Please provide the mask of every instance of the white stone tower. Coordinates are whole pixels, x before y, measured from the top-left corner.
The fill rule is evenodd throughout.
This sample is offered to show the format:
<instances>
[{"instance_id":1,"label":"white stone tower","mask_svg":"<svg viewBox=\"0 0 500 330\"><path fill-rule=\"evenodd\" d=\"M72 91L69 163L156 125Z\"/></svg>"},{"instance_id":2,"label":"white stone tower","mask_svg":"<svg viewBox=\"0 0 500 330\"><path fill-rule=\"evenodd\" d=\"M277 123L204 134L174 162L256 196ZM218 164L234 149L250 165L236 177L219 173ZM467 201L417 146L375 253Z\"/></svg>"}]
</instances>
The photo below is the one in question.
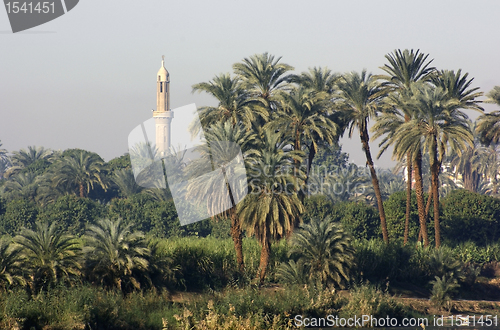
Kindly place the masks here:
<instances>
[{"instance_id":1,"label":"white stone tower","mask_svg":"<svg viewBox=\"0 0 500 330\"><path fill-rule=\"evenodd\" d=\"M156 146L161 157L168 154L170 149L170 134L171 122L174 116L174 115L170 108L169 74L164 65L164 57L163 55L161 67L157 74L157 106L156 111L153 111L153 118L155 119L156 131Z\"/></svg>"}]
</instances>

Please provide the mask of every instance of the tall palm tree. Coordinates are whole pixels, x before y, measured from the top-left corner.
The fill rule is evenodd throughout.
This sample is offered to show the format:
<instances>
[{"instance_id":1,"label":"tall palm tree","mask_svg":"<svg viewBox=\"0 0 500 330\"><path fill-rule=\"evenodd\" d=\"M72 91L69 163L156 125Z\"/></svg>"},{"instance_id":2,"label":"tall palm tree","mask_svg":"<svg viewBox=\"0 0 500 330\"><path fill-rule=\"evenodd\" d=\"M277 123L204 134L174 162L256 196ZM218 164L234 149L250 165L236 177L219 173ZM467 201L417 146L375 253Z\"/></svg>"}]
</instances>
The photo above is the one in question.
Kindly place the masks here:
<instances>
[{"instance_id":1,"label":"tall palm tree","mask_svg":"<svg viewBox=\"0 0 500 330\"><path fill-rule=\"evenodd\" d=\"M150 252L143 234L137 231L132 231L131 225L125 225L121 219L114 221L107 219L100 219L96 225L91 225L86 233L85 238L87 245L85 249L87 267L91 280L98 282L108 287L114 287L126 293L129 289L139 289L140 285L139 276L144 275L148 267L148 259Z\"/></svg>"},{"instance_id":2,"label":"tall palm tree","mask_svg":"<svg viewBox=\"0 0 500 330\"><path fill-rule=\"evenodd\" d=\"M286 152L283 148L290 142L279 133L270 131L264 131L264 137L256 155L249 160L250 164L248 171L250 180L249 185L249 193L242 202L238 204L237 209L242 221L242 226L251 235L255 235L262 247L259 268L258 278L261 284L263 283L269 262L271 242L282 238L291 232L300 215L304 210L303 204L297 196L297 192L304 178L304 173L299 173L295 176L290 174L294 160L302 161L303 152L295 150Z\"/></svg>"},{"instance_id":3,"label":"tall palm tree","mask_svg":"<svg viewBox=\"0 0 500 330\"><path fill-rule=\"evenodd\" d=\"M243 158L247 158L255 152L252 147L255 142L256 135L239 124L234 126L229 122L223 123L219 122L211 126L205 132L206 143L196 148L202 157L188 165L187 172L196 177L191 179L187 191L187 196L195 200L206 201L206 206L210 214L220 213L218 211L228 209L217 216L229 217L231 221L231 235L235 248L237 261L240 271L244 272L244 264L242 246L242 232L240 219L236 211L236 205L246 191L234 190L235 185L231 183L246 181L246 173L242 172L235 173L234 168L225 166L234 161L239 155L241 147ZM202 175L213 171L213 168L222 168L224 172L220 175ZM230 205L226 205L229 191Z\"/></svg>"},{"instance_id":4,"label":"tall palm tree","mask_svg":"<svg viewBox=\"0 0 500 330\"><path fill-rule=\"evenodd\" d=\"M250 97L248 92L244 89L241 82L241 78L237 77L232 77L228 74L223 74L214 77L212 81L200 83L193 86L193 92L205 92L216 98L219 103L216 107L207 106L199 109L200 124L204 127L207 127L218 122L224 122L228 121L233 125L242 124L247 128L251 127L251 123L259 119L267 120L269 115L265 109L260 107L251 107ZM200 128L192 127L195 131Z\"/></svg>"},{"instance_id":5,"label":"tall palm tree","mask_svg":"<svg viewBox=\"0 0 500 330\"><path fill-rule=\"evenodd\" d=\"M80 254L81 248L73 236L69 235L64 235L61 231L56 229L56 223L52 223L50 226L46 223L37 223L35 230L23 228L20 234L14 238L14 242L22 247L22 253L26 261L31 282L30 285L33 292L38 292L52 284L61 281L70 280L78 277L81 273Z\"/></svg>"},{"instance_id":6,"label":"tall palm tree","mask_svg":"<svg viewBox=\"0 0 500 330\"><path fill-rule=\"evenodd\" d=\"M476 99L484 94L478 91L480 87L470 88L470 87L474 78L468 79L468 73L462 74L460 68L457 72L450 70L442 70L437 72L437 74L432 76L432 82L435 86L443 89L446 93L449 99L453 99L458 102L454 109L468 109L481 112L485 110L478 104L482 102ZM440 149L438 160L436 167L440 170L446 154L446 146L447 142L446 137L444 135L441 145L437 147ZM427 219L430 207L431 199L433 195L430 190L425 213ZM448 183L447 187L451 187Z\"/></svg>"},{"instance_id":7,"label":"tall palm tree","mask_svg":"<svg viewBox=\"0 0 500 330\"><path fill-rule=\"evenodd\" d=\"M406 122L411 119L411 114L405 106L406 98L411 96L408 91L413 83L430 81L435 74L436 69L430 66L433 60L428 60L428 54L421 53L420 50L403 50L398 49L391 53L386 55L385 57L389 63L380 68L387 73L376 77L385 81L384 86L387 90L386 92L395 94L393 98L386 99L396 101L393 105L397 107ZM412 171L413 164L411 163L412 155L408 154L406 158L407 182L406 193L407 191L404 243L408 242L409 224L411 209ZM416 185L418 205L420 222L425 226L423 203L423 192L419 186L422 178L416 178ZM393 134L401 122L399 120L389 126L382 132L375 134L376 137L386 134ZM417 162L422 156L414 157ZM387 148L383 148L379 155ZM415 172L419 172L418 168ZM383 146L384 140L381 144Z\"/></svg>"},{"instance_id":8,"label":"tall palm tree","mask_svg":"<svg viewBox=\"0 0 500 330\"><path fill-rule=\"evenodd\" d=\"M65 156L58 162L53 178L53 185L56 187L63 187L66 191L75 193L80 197L86 197L96 184L106 190L108 185L103 174L104 161L96 154L82 150L78 150L73 153Z\"/></svg>"},{"instance_id":9,"label":"tall palm tree","mask_svg":"<svg viewBox=\"0 0 500 330\"><path fill-rule=\"evenodd\" d=\"M312 89L299 86L287 92L280 91L276 97L281 106L274 114L271 121L263 127L266 129L279 130L292 138L294 150L302 150L302 145L309 141L310 145L306 175L306 184L314 157L318 149L318 142L323 141L328 142L331 146L337 138L337 125L330 119L328 115L331 110L329 96L330 94L326 92L318 92Z\"/></svg>"},{"instance_id":10,"label":"tall palm tree","mask_svg":"<svg viewBox=\"0 0 500 330\"><path fill-rule=\"evenodd\" d=\"M298 256L299 260L306 268L309 274L309 279L319 279L324 284L330 283L341 288L344 283L350 281L349 271L354 264L354 249L351 245L351 239L340 224L328 217L325 219L313 219L310 223L302 225L300 229L294 233L291 239L291 247L288 254Z\"/></svg>"},{"instance_id":11,"label":"tall palm tree","mask_svg":"<svg viewBox=\"0 0 500 330\"><path fill-rule=\"evenodd\" d=\"M2 238L0 241L0 287L3 291L8 287L16 284L23 285L25 284L25 279L23 275L23 271L25 266L22 256L22 251L21 247L15 245L10 242L10 239Z\"/></svg>"},{"instance_id":12,"label":"tall palm tree","mask_svg":"<svg viewBox=\"0 0 500 330\"><path fill-rule=\"evenodd\" d=\"M395 106L390 109L386 109L377 119L377 121L371 130L375 131L374 137L377 138L385 134L387 134L380 144L381 148L379 156L391 145L396 141L395 135L402 126L409 122L406 120L416 115L412 113L420 111L409 105L414 96L413 93L414 87L407 90L402 90L397 94L393 93L389 95L387 103ZM428 234L427 236L426 209L424 204L423 187L423 161L424 159L420 145L413 150L402 154L393 150L393 157L401 163L404 158L407 172L411 172L413 167L415 178L415 188L419 221L420 225L420 232L418 240L423 239L424 248L429 245ZM409 216L411 209L411 204L408 204L408 193L411 193L411 181L407 181L407 198L404 238L404 244L408 242L409 226ZM411 173L407 173L407 180L413 179ZM405 113L398 111L399 108L405 109ZM413 86L419 83L414 83Z\"/></svg>"},{"instance_id":13,"label":"tall palm tree","mask_svg":"<svg viewBox=\"0 0 500 330\"><path fill-rule=\"evenodd\" d=\"M439 179L440 165L439 161L443 156L447 146L459 154L469 145L473 145L473 137L468 125L467 117L460 109L460 102L455 98L450 98L447 90L440 87L434 87L427 85L413 86L416 90L412 93L416 96L411 104L415 110L415 114L411 120L401 125L394 135L394 152L400 155L408 153L417 154L418 150L429 153L430 159L434 208L434 222L436 247L440 247L439 202Z\"/></svg>"},{"instance_id":14,"label":"tall palm tree","mask_svg":"<svg viewBox=\"0 0 500 330\"><path fill-rule=\"evenodd\" d=\"M356 72L352 72L343 76L337 84L338 88L338 95L335 103L341 114L348 126L349 136L351 139L355 128L359 131L362 148L365 153L367 164L369 168L377 201L381 224L381 227L384 241L388 244L389 240L383 203L378 180L371 154L369 143L368 124L370 118L374 118L378 112L382 110L382 101L385 96L377 80L370 74L363 70L360 74Z\"/></svg>"},{"instance_id":15,"label":"tall palm tree","mask_svg":"<svg viewBox=\"0 0 500 330\"><path fill-rule=\"evenodd\" d=\"M477 130L480 135L481 141L484 145L499 144L500 142L500 111L494 111L494 112L482 115L478 117L477 122ZM495 86L487 95L488 99L485 101L488 103L492 103L496 104L500 106L500 86Z\"/></svg>"},{"instance_id":16,"label":"tall palm tree","mask_svg":"<svg viewBox=\"0 0 500 330\"><path fill-rule=\"evenodd\" d=\"M233 64L233 69L235 73L242 81L242 86L248 93L250 97L248 101L254 111L261 113L267 113L271 114L277 110L279 106L276 97L276 93L280 90L286 89L288 82L288 77L287 72L293 70L293 67L284 63L280 63L281 57L276 57L267 53L253 55L248 58L244 58L242 62ZM252 127L255 132L260 132L257 134L262 135L262 127L268 119L266 117L262 117L252 123Z\"/></svg>"}]
</instances>

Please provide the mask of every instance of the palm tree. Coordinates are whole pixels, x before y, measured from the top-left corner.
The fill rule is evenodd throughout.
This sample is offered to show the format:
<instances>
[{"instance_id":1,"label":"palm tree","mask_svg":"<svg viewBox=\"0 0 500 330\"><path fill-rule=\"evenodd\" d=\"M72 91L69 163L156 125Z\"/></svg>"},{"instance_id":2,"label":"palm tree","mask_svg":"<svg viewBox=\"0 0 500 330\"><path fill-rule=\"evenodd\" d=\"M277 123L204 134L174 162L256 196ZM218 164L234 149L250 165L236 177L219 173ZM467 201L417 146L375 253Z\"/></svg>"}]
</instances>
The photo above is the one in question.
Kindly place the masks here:
<instances>
[{"instance_id":1,"label":"palm tree","mask_svg":"<svg viewBox=\"0 0 500 330\"><path fill-rule=\"evenodd\" d=\"M455 98L450 98L448 91L440 87L434 87L426 85L413 86L415 98L412 105L415 110L415 114L411 120L401 125L394 135L394 153L401 155L409 153L417 155L419 150L430 153L430 160L434 206L434 222L436 247L440 247L439 204L439 179L440 166L439 159L443 159L447 145L454 151L460 154L467 146L473 144L473 137L468 125L467 116L459 110L461 103Z\"/></svg>"},{"instance_id":2,"label":"palm tree","mask_svg":"<svg viewBox=\"0 0 500 330\"><path fill-rule=\"evenodd\" d=\"M351 139L355 128L359 131L362 148L365 154L372 179L372 183L375 191L381 223L383 238L387 244L389 240L383 203L378 180L371 154L369 144L368 123L370 118L374 118L382 108L382 102L384 95L377 80L370 74L363 70L361 74L354 72L344 75L337 84L338 88L338 95L335 103L345 121L348 125L349 136Z\"/></svg>"},{"instance_id":3,"label":"palm tree","mask_svg":"<svg viewBox=\"0 0 500 330\"><path fill-rule=\"evenodd\" d=\"M268 120L268 113L263 108L257 107L251 107L249 100L249 94L242 86L241 79L238 77L233 78L228 74L222 74L215 77L212 81L200 83L193 86L193 92L205 92L216 98L219 103L217 107L203 107L199 109L200 124L204 127L208 127L218 122L224 122L229 121L233 126L242 123L245 127L250 128L252 122L257 120L258 118ZM196 132L199 128L193 127Z\"/></svg>"},{"instance_id":4,"label":"palm tree","mask_svg":"<svg viewBox=\"0 0 500 330\"><path fill-rule=\"evenodd\" d=\"M320 279L323 284L333 283L336 286L342 287L344 283L349 281L349 271L354 264L354 249L351 245L351 239L340 224L328 217L322 220L316 219L307 224L302 225L300 229L293 234L291 241L291 247L289 251L289 255L296 255L299 259L298 263L303 263L307 269L310 279Z\"/></svg>"},{"instance_id":5,"label":"palm tree","mask_svg":"<svg viewBox=\"0 0 500 330\"><path fill-rule=\"evenodd\" d=\"M2 144L0 139L0 179L2 179L10 164L9 158L7 155L7 150L2 148L1 149Z\"/></svg>"},{"instance_id":6,"label":"palm tree","mask_svg":"<svg viewBox=\"0 0 500 330\"><path fill-rule=\"evenodd\" d=\"M25 279L23 275L23 270L25 266L22 257L22 250L20 246L13 245L10 241L10 239L2 238L0 241L0 288L4 290L8 287L16 284L23 285L25 284Z\"/></svg>"},{"instance_id":7,"label":"palm tree","mask_svg":"<svg viewBox=\"0 0 500 330\"><path fill-rule=\"evenodd\" d=\"M477 170L480 174L481 179L481 183L479 187L483 192L494 196L498 194L499 184L498 178L500 170L500 163L498 145L491 145L487 147L482 147L480 152L477 156Z\"/></svg>"},{"instance_id":8,"label":"palm tree","mask_svg":"<svg viewBox=\"0 0 500 330\"><path fill-rule=\"evenodd\" d=\"M251 148L255 141L255 133L246 130L239 124L234 126L229 122L220 122L211 126L205 133L206 144L200 146L196 149L202 157L188 165L187 172L196 177L191 180L187 190L187 196L195 200L206 201L206 207L210 214L219 214L218 217L229 217L231 221L231 236L234 242L238 266L242 273L244 269L244 264L242 246L242 233L240 220L236 211L236 205L246 192L235 188L235 183L244 181L246 187L246 173L241 172L235 173L234 168L226 165L237 160L241 149L243 150L242 157L246 158L256 152ZM212 172L213 168L223 168L223 175L203 175ZM226 205L229 191L230 205Z\"/></svg>"},{"instance_id":9,"label":"palm tree","mask_svg":"<svg viewBox=\"0 0 500 330\"><path fill-rule=\"evenodd\" d=\"M456 73L452 70L441 70L431 77L431 81L435 86L443 89L446 93L448 98L454 99L459 103L454 109L468 109L482 112L484 109L478 104L482 102L477 100L477 98L483 95L482 92L478 92L479 87L471 88L470 87L474 78L468 79L468 73L462 74L460 68ZM442 144L439 147L440 151L436 168L441 169L444 160L446 149L446 136L444 136ZM429 213L431 202L433 196L432 185L429 188L429 194L425 211L426 222L427 221ZM449 180L445 186L448 190L455 186L453 181ZM447 176L443 176L443 180L447 178Z\"/></svg>"},{"instance_id":10,"label":"palm tree","mask_svg":"<svg viewBox=\"0 0 500 330\"><path fill-rule=\"evenodd\" d=\"M294 260L290 260L285 263L281 263L276 271L276 275L278 279L284 283L289 285L298 284L305 284L309 281L308 270L304 263L305 262L300 261L296 262Z\"/></svg>"},{"instance_id":11,"label":"palm tree","mask_svg":"<svg viewBox=\"0 0 500 330\"><path fill-rule=\"evenodd\" d=\"M287 72L293 70L293 67L287 64L280 63L281 57L276 58L266 52L262 54L257 54L243 59L242 63L235 63L233 66L234 73L242 80L242 86L247 92L250 97L248 101L254 111L261 113L273 113L278 107L278 103L276 99L276 93L280 90L285 89L288 84L288 79ZM251 123L255 132L260 132L267 118L262 116L261 119Z\"/></svg>"},{"instance_id":12,"label":"palm tree","mask_svg":"<svg viewBox=\"0 0 500 330\"><path fill-rule=\"evenodd\" d=\"M500 144L500 111L494 111L494 112L482 115L478 117L477 122L477 130L480 134L481 142L486 145L496 144ZM500 106L500 86L495 86L487 95L488 99L485 101L488 103L492 103L496 104Z\"/></svg>"},{"instance_id":13,"label":"palm tree","mask_svg":"<svg viewBox=\"0 0 500 330\"><path fill-rule=\"evenodd\" d=\"M108 287L114 287L124 292L132 289L140 289L140 282L136 279L148 270L148 259L150 252L143 234L140 232L131 230L131 225L125 225L121 219L114 221L107 219L100 219L96 225L91 225L86 233L85 238L87 245L84 250L86 255L87 268L91 279L100 283Z\"/></svg>"},{"instance_id":14,"label":"palm tree","mask_svg":"<svg viewBox=\"0 0 500 330\"><path fill-rule=\"evenodd\" d=\"M413 83L430 81L435 74L436 69L430 66L433 60L428 60L428 54L424 54L417 50L415 51L406 49L403 52L399 49L385 56L389 63L380 68L388 74L376 77L385 81L384 85L388 93L395 93L395 97L387 99L396 101L394 105L400 110L405 122L409 121L411 117L410 113L404 105L406 102L405 98L409 96L407 92ZM414 157L408 154L406 157L407 185L406 189L407 193L405 226L404 239L404 245L408 242L409 224L411 209L412 171L412 164L410 160ZM416 177L417 200L420 221L421 225L425 225L423 202L423 191L420 186L421 178ZM374 136L376 138L384 134L393 134L401 122L398 120L394 122L386 122L388 125L383 129L383 124ZM388 145L379 152L378 158L382 154ZM420 172L416 168L416 176ZM422 159L419 155L415 160ZM384 141L379 145L384 145ZM428 242L424 242L424 246Z\"/></svg>"},{"instance_id":15,"label":"palm tree","mask_svg":"<svg viewBox=\"0 0 500 330\"><path fill-rule=\"evenodd\" d=\"M35 162L40 161L51 162L54 157L54 153L51 149L46 149L43 147L29 146L28 150L22 149L19 151L14 151L11 160L12 166L7 173L7 176L9 176L17 173L21 170L26 168Z\"/></svg>"},{"instance_id":16,"label":"palm tree","mask_svg":"<svg viewBox=\"0 0 500 330\"><path fill-rule=\"evenodd\" d=\"M44 147L28 146L28 150L22 149L19 151L13 151L12 162L14 166L20 166L24 168L28 166L38 160L50 160L53 154L53 151L49 149L45 149Z\"/></svg>"},{"instance_id":17,"label":"palm tree","mask_svg":"<svg viewBox=\"0 0 500 330\"><path fill-rule=\"evenodd\" d=\"M4 159L7 155L7 150L6 150L2 148L0 148L0 159ZM0 147L2 146L1 139L0 141Z\"/></svg>"},{"instance_id":18,"label":"palm tree","mask_svg":"<svg viewBox=\"0 0 500 330\"><path fill-rule=\"evenodd\" d=\"M286 152L283 148L291 142L284 138L280 133L269 131L264 131L264 136L261 147L256 154L249 162L249 181L250 188L249 193L242 202L238 203L237 210L242 220L242 226L251 235L255 235L262 247L260 260L258 277L261 284L263 283L269 262L271 242L282 238L291 232L304 208L296 193L302 183L304 176L299 169L296 176L290 174L294 160L302 161L303 152L295 150Z\"/></svg>"},{"instance_id":19,"label":"palm tree","mask_svg":"<svg viewBox=\"0 0 500 330\"><path fill-rule=\"evenodd\" d=\"M144 189L137 184L131 169L123 169L114 171L114 176L112 180L118 187L121 193L125 197L129 197L134 194L140 193Z\"/></svg>"},{"instance_id":20,"label":"palm tree","mask_svg":"<svg viewBox=\"0 0 500 330\"><path fill-rule=\"evenodd\" d=\"M19 173L13 176L11 176L9 180L1 187L0 191L3 195L7 195L11 199L19 198L29 200L35 202L37 201L37 196L40 183L40 179L32 172L25 173Z\"/></svg>"},{"instance_id":21,"label":"palm tree","mask_svg":"<svg viewBox=\"0 0 500 330\"><path fill-rule=\"evenodd\" d=\"M53 222L50 226L46 223L37 223L35 231L25 228L22 229L20 234L14 238L14 242L22 247L22 253L26 261L31 282L30 285L33 292L38 292L43 289L47 289L50 284L65 280L69 280L79 276L81 267L79 260L81 249L74 237L70 235L64 235L61 230L56 230L57 224Z\"/></svg>"},{"instance_id":22,"label":"palm tree","mask_svg":"<svg viewBox=\"0 0 500 330\"><path fill-rule=\"evenodd\" d=\"M306 175L306 185L315 154L318 150L318 141L325 141L332 145L337 138L337 126L328 116L328 112L331 112L329 96L328 92L318 92L312 89L300 86L287 92L280 91L277 95L280 107L274 114L271 120L263 129L281 130L285 134L292 137L294 150L302 150L302 144L310 140L309 152Z\"/></svg>"},{"instance_id":23,"label":"palm tree","mask_svg":"<svg viewBox=\"0 0 500 330\"><path fill-rule=\"evenodd\" d=\"M10 162L8 157L4 157L6 158L0 159L0 180L4 178L6 173L10 167Z\"/></svg>"},{"instance_id":24,"label":"palm tree","mask_svg":"<svg viewBox=\"0 0 500 330\"><path fill-rule=\"evenodd\" d=\"M317 92L325 92L331 94L334 92L336 82L337 82L340 76L332 73L330 69L318 67L314 67L307 72L304 72L299 75L289 75L288 81L296 84L308 89L311 89Z\"/></svg>"},{"instance_id":25,"label":"palm tree","mask_svg":"<svg viewBox=\"0 0 500 330\"><path fill-rule=\"evenodd\" d=\"M93 189L95 184L97 184L105 190L107 189L107 184L103 172L104 161L96 154L81 150L77 150L73 153L65 156L58 162L53 178L53 185L59 188L63 187L66 191L75 193L80 197L84 197Z\"/></svg>"},{"instance_id":26,"label":"palm tree","mask_svg":"<svg viewBox=\"0 0 500 330\"><path fill-rule=\"evenodd\" d=\"M474 134L474 142L472 146L468 146L465 150L463 150L461 155L458 154L450 155L449 159L449 163L455 170L455 179L459 174L463 183L463 188L473 192L478 192L481 180L483 174L480 170L482 162L484 161L483 156L486 150L486 148L480 145L478 134ZM476 132L476 125L472 124L471 129L472 132Z\"/></svg>"}]
</instances>

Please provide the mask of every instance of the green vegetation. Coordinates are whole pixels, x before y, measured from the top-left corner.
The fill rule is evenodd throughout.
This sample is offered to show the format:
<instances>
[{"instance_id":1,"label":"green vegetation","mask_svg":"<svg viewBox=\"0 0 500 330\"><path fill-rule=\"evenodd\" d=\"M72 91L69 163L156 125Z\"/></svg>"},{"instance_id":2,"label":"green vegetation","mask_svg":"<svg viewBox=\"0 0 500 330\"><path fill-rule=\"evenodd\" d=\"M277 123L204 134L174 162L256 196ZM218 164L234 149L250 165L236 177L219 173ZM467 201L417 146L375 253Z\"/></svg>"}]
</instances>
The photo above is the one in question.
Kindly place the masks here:
<instances>
[{"instance_id":1,"label":"green vegetation","mask_svg":"<svg viewBox=\"0 0 500 330\"><path fill-rule=\"evenodd\" d=\"M372 75L366 71L337 74L321 66L299 74L292 73L293 67L267 53L251 56L233 65L233 73L225 73L193 86L193 92L206 93L216 99L218 105L199 109L201 127L192 127L194 133L203 127L207 144L197 147L202 158L190 162L178 156L176 165L184 175L197 177L186 188L186 195L208 210L224 210L212 218L181 227L169 189L140 187L135 179L128 154L106 162L94 152L77 149L57 151L31 146L21 151L0 151L0 328L93 329L293 329L293 316L360 315L401 318L424 314L460 311L461 305L455 298L492 300L499 298L500 216L498 147L500 112L481 115L473 124L465 111L481 111L478 88L471 88L472 80L466 72L434 69L428 55L412 50L397 50L386 56L385 75ZM393 157L401 162L393 169L377 169L370 150L370 135L382 138L382 152L393 146ZM337 142L342 135L360 134L360 148L366 156L366 167L353 164ZM224 177L202 178L198 175L212 170L212 166L223 169L224 176L248 181L248 194L242 199ZM241 147L246 172L234 173L225 165L235 157L231 142ZM421 308L398 297L429 297L433 303ZM488 101L499 104L499 86L488 93ZM129 152L150 155L144 145ZM231 190L229 208L226 195L212 192ZM147 173L141 173L141 179L148 180ZM370 132L369 120L376 122Z\"/></svg>"}]
</instances>

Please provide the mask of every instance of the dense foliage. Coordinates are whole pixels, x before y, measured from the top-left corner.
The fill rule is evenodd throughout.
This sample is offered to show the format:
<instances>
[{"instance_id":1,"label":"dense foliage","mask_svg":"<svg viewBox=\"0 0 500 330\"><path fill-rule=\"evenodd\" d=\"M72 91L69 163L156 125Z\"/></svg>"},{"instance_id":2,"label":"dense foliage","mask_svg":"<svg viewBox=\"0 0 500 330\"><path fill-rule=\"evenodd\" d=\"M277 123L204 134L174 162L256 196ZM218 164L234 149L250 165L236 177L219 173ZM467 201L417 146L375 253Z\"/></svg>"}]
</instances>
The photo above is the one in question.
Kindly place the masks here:
<instances>
[{"instance_id":1,"label":"dense foliage","mask_svg":"<svg viewBox=\"0 0 500 330\"><path fill-rule=\"evenodd\" d=\"M477 280L482 276L494 276L500 256L500 213L498 152L500 113L482 114L473 125L465 110L483 111L477 98L482 95L465 72L434 69L428 55L412 50L397 50L386 56L385 75L352 72L341 75L316 67L300 74L292 74L293 67L267 53L253 55L233 65L233 74L219 74L209 81L193 85L193 91L209 94L218 105L199 108L200 126L193 126L193 131L205 129L206 144L197 147L202 157L194 162L179 156L176 162L180 174L194 176L185 190L196 206L217 213L211 218L182 227L169 189L155 188L165 182L157 182L142 188L135 179L128 153L107 162L94 152L78 149L58 151L33 146L10 153L0 148L0 321L0 327L16 328L162 329L172 327L200 329L231 328L240 329L291 328L289 315L362 314L404 316L410 312L389 296L388 290L412 282L440 308L449 307L454 295L496 294ZM382 152L393 146L393 157L401 162L394 170L376 168L370 149L370 134L382 138ZM352 164L337 141L343 135L358 136L367 166ZM208 292L210 297L177 304L167 295L171 291ZM222 140L241 146L244 167L238 174L225 165L236 157ZM235 191L226 177L241 177L248 185L247 191ZM271 295L255 288L279 284L286 289ZM207 180L199 174L221 167L225 176L215 176ZM351 288L348 300L334 294L337 288ZM489 102L499 103L497 87L488 94ZM387 288L383 291L364 282ZM370 132L370 120L377 121ZM131 148L131 153L147 150ZM138 174L151 179L147 172Z\"/></svg>"}]
</instances>

